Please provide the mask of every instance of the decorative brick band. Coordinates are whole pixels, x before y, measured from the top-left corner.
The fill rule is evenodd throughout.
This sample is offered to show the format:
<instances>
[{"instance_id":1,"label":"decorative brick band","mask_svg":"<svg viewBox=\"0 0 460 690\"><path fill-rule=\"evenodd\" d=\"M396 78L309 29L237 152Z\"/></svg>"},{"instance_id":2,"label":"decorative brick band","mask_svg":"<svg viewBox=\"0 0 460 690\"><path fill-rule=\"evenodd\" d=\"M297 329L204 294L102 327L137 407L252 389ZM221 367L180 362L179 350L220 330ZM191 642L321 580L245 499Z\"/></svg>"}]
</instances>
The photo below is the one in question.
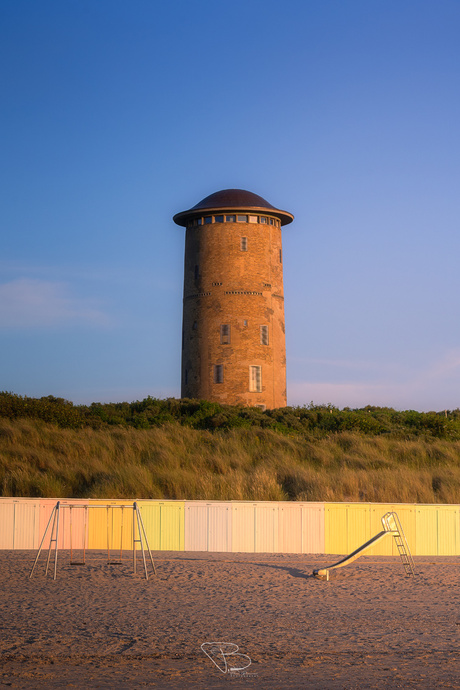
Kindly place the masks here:
<instances>
[{"instance_id":1,"label":"decorative brick band","mask_svg":"<svg viewBox=\"0 0 460 690\"><path fill-rule=\"evenodd\" d=\"M211 292L204 292L202 293L198 293L185 296L184 299L189 299L203 297L212 295L211 294Z\"/></svg>"},{"instance_id":2,"label":"decorative brick band","mask_svg":"<svg viewBox=\"0 0 460 690\"><path fill-rule=\"evenodd\" d=\"M262 292L252 291L225 291L224 295L249 295L262 296Z\"/></svg>"}]
</instances>

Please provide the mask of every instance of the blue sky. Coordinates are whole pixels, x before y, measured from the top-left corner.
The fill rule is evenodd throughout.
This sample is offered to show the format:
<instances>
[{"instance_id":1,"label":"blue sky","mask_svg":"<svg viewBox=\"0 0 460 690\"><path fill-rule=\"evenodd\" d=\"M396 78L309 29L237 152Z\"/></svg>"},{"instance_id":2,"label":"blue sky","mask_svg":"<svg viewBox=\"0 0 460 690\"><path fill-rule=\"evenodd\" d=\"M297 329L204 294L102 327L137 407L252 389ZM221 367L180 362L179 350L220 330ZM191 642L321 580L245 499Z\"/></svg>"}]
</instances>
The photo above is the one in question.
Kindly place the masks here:
<instances>
[{"instance_id":1,"label":"blue sky","mask_svg":"<svg viewBox=\"0 0 460 690\"><path fill-rule=\"evenodd\" d=\"M247 188L295 215L295 222L283 230L289 404L329 403L342 406L387 405L399 409L440 410L460 407L460 270L460 3L456 0L246 0L128 1L110 0L3 0L0 6L1 132L0 183L0 389L33 396L57 395L79 403L179 396L184 231L173 223L172 216L220 188Z\"/></svg>"}]
</instances>

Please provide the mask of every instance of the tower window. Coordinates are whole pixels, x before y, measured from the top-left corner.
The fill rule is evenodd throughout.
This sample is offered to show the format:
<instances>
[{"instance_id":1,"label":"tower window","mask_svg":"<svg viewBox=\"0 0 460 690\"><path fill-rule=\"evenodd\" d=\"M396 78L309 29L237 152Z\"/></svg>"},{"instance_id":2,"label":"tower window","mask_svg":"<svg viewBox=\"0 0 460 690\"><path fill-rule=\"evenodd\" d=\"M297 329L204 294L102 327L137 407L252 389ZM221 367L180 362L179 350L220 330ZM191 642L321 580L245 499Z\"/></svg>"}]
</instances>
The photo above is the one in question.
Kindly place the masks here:
<instances>
[{"instance_id":1,"label":"tower window","mask_svg":"<svg viewBox=\"0 0 460 690\"><path fill-rule=\"evenodd\" d=\"M243 324L245 328L246 327L248 326L248 320L244 319L246 320L243 320Z\"/></svg>"},{"instance_id":2,"label":"tower window","mask_svg":"<svg viewBox=\"0 0 460 690\"><path fill-rule=\"evenodd\" d=\"M193 324L193 330L197 330L198 326L198 324L196 320L195 320Z\"/></svg>"},{"instance_id":3,"label":"tower window","mask_svg":"<svg viewBox=\"0 0 460 690\"><path fill-rule=\"evenodd\" d=\"M269 329L267 325L261 325L260 328L260 341L262 345L269 345Z\"/></svg>"},{"instance_id":4,"label":"tower window","mask_svg":"<svg viewBox=\"0 0 460 690\"><path fill-rule=\"evenodd\" d=\"M282 250L280 247L279 252L279 262L282 263Z\"/></svg>"},{"instance_id":5,"label":"tower window","mask_svg":"<svg viewBox=\"0 0 460 690\"><path fill-rule=\"evenodd\" d=\"M204 218L204 222L205 224L209 224L212 223L212 216L209 216Z\"/></svg>"},{"instance_id":6,"label":"tower window","mask_svg":"<svg viewBox=\"0 0 460 690\"><path fill-rule=\"evenodd\" d=\"M262 387L261 366L249 366L249 392L262 392Z\"/></svg>"},{"instance_id":7,"label":"tower window","mask_svg":"<svg viewBox=\"0 0 460 690\"><path fill-rule=\"evenodd\" d=\"M266 217L261 216L260 219L260 223L263 224L267 224L268 222L268 218Z\"/></svg>"},{"instance_id":8,"label":"tower window","mask_svg":"<svg viewBox=\"0 0 460 690\"><path fill-rule=\"evenodd\" d=\"M222 324L220 327L220 336L221 344L230 344L230 325L228 324Z\"/></svg>"},{"instance_id":9,"label":"tower window","mask_svg":"<svg viewBox=\"0 0 460 690\"><path fill-rule=\"evenodd\" d=\"M202 218L198 218L197 223L198 226L201 226L202 224Z\"/></svg>"},{"instance_id":10,"label":"tower window","mask_svg":"<svg viewBox=\"0 0 460 690\"><path fill-rule=\"evenodd\" d=\"M214 383L218 384L222 384L223 382L223 366L224 365L220 364L214 366Z\"/></svg>"},{"instance_id":11,"label":"tower window","mask_svg":"<svg viewBox=\"0 0 460 690\"><path fill-rule=\"evenodd\" d=\"M269 224L272 225L274 225L274 219L272 218L269 219Z\"/></svg>"},{"instance_id":12,"label":"tower window","mask_svg":"<svg viewBox=\"0 0 460 690\"><path fill-rule=\"evenodd\" d=\"M218 223L223 223L224 221L224 216L222 215L216 215L215 218L215 222Z\"/></svg>"},{"instance_id":13,"label":"tower window","mask_svg":"<svg viewBox=\"0 0 460 690\"><path fill-rule=\"evenodd\" d=\"M236 216L234 215L226 215L226 222L236 222Z\"/></svg>"},{"instance_id":14,"label":"tower window","mask_svg":"<svg viewBox=\"0 0 460 690\"><path fill-rule=\"evenodd\" d=\"M194 272L194 280L197 281L199 276L199 266L197 265L195 265Z\"/></svg>"},{"instance_id":15,"label":"tower window","mask_svg":"<svg viewBox=\"0 0 460 690\"><path fill-rule=\"evenodd\" d=\"M247 239L249 238L245 237L241 237L241 251L247 251L247 243L248 245Z\"/></svg>"},{"instance_id":16,"label":"tower window","mask_svg":"<svg viewBox=\"0 0 460 690\"><path fill-rule=\"evenodd\" d=\"M237 215L237 221L240 222L248 222L248 216L246 215Z\"/></svg>"},{"instance_id":17,"label":"tower window","mask_svg":"<svg viewBox=\"0 0 460 690\"><path fill-rule=\"evenodd\" d=\"M258 216L249 215L248 220L249 218L249 223L258 223Z\"/></svg>"}]
</instances>

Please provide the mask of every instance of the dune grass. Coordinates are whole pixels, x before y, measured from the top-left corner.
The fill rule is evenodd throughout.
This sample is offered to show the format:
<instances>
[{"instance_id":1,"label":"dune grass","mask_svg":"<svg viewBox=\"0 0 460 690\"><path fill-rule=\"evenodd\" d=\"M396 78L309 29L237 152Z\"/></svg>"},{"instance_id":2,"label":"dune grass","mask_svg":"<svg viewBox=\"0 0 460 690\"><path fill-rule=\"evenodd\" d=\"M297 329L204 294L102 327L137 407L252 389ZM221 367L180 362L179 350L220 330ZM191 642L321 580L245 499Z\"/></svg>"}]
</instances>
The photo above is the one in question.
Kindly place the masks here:
<instances>
[{"instance_id":1,"label":"dune grass","mask_svg":"<svg viewBox=\"0 0 460 690\"><path fill-rule=\"evenodd\" d=\"M174 422L147 429L118 427L67 429L35 419L0 419L0 491L3 496L28 497L195 499L200 500L275 500L458 503L460 494L460 441L428 437L400 438L386 435L372 436L345 431L319 437L282 434L270 429L254 428L234 428L214 431L189 428Z\"/></svg>"}]
</instances>

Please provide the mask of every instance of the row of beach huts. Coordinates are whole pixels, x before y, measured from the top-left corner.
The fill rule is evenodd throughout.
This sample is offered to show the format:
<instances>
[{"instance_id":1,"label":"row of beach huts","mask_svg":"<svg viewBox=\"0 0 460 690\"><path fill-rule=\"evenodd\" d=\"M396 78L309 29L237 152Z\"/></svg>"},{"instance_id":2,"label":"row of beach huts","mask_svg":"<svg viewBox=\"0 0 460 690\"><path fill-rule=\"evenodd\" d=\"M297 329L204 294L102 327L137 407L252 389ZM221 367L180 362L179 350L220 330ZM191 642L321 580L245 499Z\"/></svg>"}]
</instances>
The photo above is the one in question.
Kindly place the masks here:
<instances>
[{"instance_id":1,"label":"row of beach huts","mask_svg":"<svg viewBox=\"0 0 460 690\"><path fill-rule=\"evenodd\" d=\"M370 503L247 502L136 500L151 550L273 553L348 554L381 530L381 518L388 511L394 511L399 515L412 555L449 556L460 555L460 505L383 504ZM58 541L58 548L89 549L131 549L133 536L133 499L118 500L96 499L59 499L61 508ZM58 499L0 498L0 549L38 549L41 540ZM367 553L371 555L398 555L394 540L384 540ZM43 547L48 547L48 536Z\"/></svg>"}]
</instances>

